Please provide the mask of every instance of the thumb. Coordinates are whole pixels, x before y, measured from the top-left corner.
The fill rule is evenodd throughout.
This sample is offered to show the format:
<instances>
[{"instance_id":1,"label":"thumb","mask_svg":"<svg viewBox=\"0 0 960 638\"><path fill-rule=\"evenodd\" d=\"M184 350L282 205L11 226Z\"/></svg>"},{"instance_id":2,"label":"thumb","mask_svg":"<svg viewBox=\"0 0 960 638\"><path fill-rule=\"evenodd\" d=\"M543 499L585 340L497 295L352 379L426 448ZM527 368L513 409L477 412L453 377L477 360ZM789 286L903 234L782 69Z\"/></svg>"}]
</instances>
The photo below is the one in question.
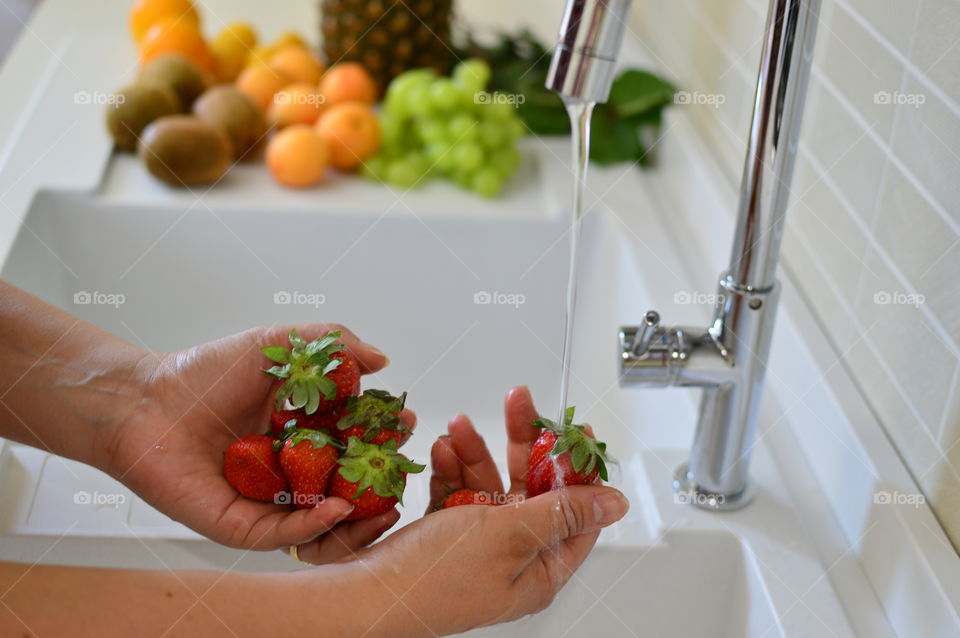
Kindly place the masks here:
<instances>
[{"instance_id":1,"label":"thumb","mask_svg":"<svg viewBox=\"0 0 960 638\"><path fill-rule=\"evenodd\" d=\"M527 535L531 543L530 550L539 551L572 537L597 531L623 518L629 508L629 502L620 491L610 487L592 486L571 486L564 489L549 492L527 500L517 506L516 514L531 533Z\"/></svg>"}]
</instances>

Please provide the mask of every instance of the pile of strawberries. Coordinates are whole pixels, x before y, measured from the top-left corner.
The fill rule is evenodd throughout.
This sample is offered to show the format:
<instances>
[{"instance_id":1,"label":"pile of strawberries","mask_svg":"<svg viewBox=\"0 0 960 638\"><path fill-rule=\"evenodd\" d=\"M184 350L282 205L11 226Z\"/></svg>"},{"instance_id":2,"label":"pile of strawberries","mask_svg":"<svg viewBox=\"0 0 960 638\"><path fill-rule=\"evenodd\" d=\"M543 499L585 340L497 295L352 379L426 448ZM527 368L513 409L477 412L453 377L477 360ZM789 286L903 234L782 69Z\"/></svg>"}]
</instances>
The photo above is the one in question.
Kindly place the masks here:
<instances>
[{"instance_id":1,"label":"pile of strawberries","mask_svg":"<svg viewBox=\"0 0 960 638\"><path fill-rule=\"evenodd\" d=\"M422 472L425 466L412 462L397 451L412 433L400 418L407 394L396 397L385 391L369 389L360 394L360 372L358 362L337 340L341 332L335 331L307 344L293 329L289 336L291 348L278 346L263 348L262 352L276 364L264 372L283 381L276 393L276 408L270 419L270 434L250 434L235 441L224 451L224 474L228 482L242 495L252 499L304 508L314 507L328 497L340 497L352 503L355 507L345 520L368 518L388 511L402 501L407 474Z\"/></svg>"},{"instance_id":2,"label":"pile of strawberries","mask_svg":"<svg viewBox=\"0 0 960 638\"><path fill-rule=\"evenodd\" d=\"M573 423L574 407L568 407L565 413L564 424L560 426L551 420L542 417L531 425L542 430L531 449L527 467L527 497L532 497L570 485L586 485L594 483L599 478L606 481L608 477L606 465L609 461L606 452L606 444L593 438L582 425ZM461 489L452 492L438 504L436 510L465 505L499 505L495 496L485 491L470 489Z\"/></svg>"}]
</instances>

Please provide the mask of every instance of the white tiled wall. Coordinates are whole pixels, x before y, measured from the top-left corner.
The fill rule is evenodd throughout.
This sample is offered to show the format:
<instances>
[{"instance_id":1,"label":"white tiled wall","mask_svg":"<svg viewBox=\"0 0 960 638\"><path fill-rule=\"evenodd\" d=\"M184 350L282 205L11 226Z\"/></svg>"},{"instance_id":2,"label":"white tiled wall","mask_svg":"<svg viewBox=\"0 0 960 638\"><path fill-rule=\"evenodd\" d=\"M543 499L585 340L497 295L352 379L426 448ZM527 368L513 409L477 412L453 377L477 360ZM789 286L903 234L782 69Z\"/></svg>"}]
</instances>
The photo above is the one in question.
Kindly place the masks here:
<instances>
[{"instance_id":1,"label":"white tiled wall","mask_svg":"<svg viewBox=\"0 0 960 638\"><path fill-rule=\"evenodd\" d=\"M804 292L834 340L839 353L925 493L956 546L960 546L960 319L960 0L823 0L820 29L784 247L785 266L802 277ZM633 28L665 73L703 102L716 102L681 108L696 109L697 119L731 180L739 180L767 3L762 0L636 0Z\"/></svg>"}]
</instances>

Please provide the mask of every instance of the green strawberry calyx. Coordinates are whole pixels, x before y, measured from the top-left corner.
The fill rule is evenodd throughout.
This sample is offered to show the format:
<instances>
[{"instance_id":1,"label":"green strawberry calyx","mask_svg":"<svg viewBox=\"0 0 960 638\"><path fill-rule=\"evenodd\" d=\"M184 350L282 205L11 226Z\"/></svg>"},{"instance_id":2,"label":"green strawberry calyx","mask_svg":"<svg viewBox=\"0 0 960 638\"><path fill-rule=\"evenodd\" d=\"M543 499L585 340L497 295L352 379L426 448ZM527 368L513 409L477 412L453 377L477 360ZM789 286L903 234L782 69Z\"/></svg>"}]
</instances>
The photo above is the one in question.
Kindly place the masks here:
<instances>
[{"instance_id":1,"label":"green strawberry calyx","mask_svg":"<svg viewBox=\"0 0 960 638\"><path fill-rule=\"evenodd\" d=\"M403 433L408 433L409 429L402 421L399 416L404 407L407 393L402 393L399 397L395 397L388 392L382 390L368 389L360 396L353 396L349 398L345 408L346 413L337 423L337 428L342 431L355 426L364 427L363 442L369 442L376 438L382 430L397 431Z\"/></svg>"},{"instance_id":2,"label":"green strawberry calyx","mask_svg":"<svg viewBox=\"0 0 960 638\"><path fill-rule=\"evenodd\" d=\"M604 481L608 480L607 463L612 462L606 453L606 444L587 435L583 424L573 424L574 411L575 407L571 406L565 409L564 425L560 426L554 421L541 417L532 425L553 432L556 436L556 441L548 455L557 456L569 452L573 469L578 473L589 474L596 468L600 477Z\"/></svg>"},{"instance_id":3,"label":"green strawberry calyx","mask_svg":"<svg viewBox=\"0 0 960 638\"><path fill-rule=\"evenodd\" d=\"M296 447L301 441L309 441L314 449L319 449L329 445L339 450L343 449L342 443L324 431L301 428L296 428L296 420L291 420L285 426L284 432L280 438L274 442L274 451L279 451L288 440L291 444L291 447Z\"/></svg>"},{"instance_id":4,"label":"green strawberry calyx","mask_svg":"<svg viewBox=\"0 0 960 638\"><path fill-rule=\"evenodd\" d=\"M383 498L396 498L401 505L405 484L405 474L422 472L426 467L411 461L397 451L396 441L392 439L381 446L365 443L357 437L350 436L345 453L338 461L340 477L358 486L353 498L359 498L367 489L372 488L374 493Z\"/></svg>"},{"instance_id":5,"label":"green strawberry calyx","mask_svg":"<svg viewBox=\"0 0 960 638\"><path fill-rule=\"evenodd\" d=\"M345 346L335 342L341 335L340 331L333 331L320 338L308 343L299 336L295 329L291 329L289 340L291 345L290 349L280 346L262 347L261 352L278 365L263 371L268 375L285 381L276 393L276 407L278 411L283 409L288 399L293 409L303 408L306 414L313 414L318 408L321 394L329 401L336 397L337 387L335 382L326 376L341 364L341 359L331 357L334 353L344 350Z\"/></svg>"}]
</instances>

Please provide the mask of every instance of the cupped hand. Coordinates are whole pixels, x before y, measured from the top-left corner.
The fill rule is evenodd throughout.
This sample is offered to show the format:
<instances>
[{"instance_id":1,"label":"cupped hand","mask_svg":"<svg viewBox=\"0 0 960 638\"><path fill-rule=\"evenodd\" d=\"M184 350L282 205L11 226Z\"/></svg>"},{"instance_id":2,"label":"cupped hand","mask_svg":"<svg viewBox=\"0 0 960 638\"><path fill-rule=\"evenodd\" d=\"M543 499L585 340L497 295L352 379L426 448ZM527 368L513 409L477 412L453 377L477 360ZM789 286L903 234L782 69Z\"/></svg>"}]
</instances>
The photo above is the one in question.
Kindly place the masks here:
<instances>
[{"instance_id":1,"label":"cupped hand","mask_svg":"<svg viewBox=\"0 0 960 638\"><path fill-rule=\"evenodd\" d=\"M241 496L222 476L223 450L238 437L267 430L277 383L260 371L269 363L259 350L267 345L286 345L290 326L253 329L179 352L145 356L144 361L147 391L141 405L110 439L105 469L160 511L217 542L234 547L264 550L300 545L314 563L337 560L372 542L400 518L394 510L376 518L337 524L353 509L346 500L331 498L312 509L290 511L289 506L257 502ZM386 356L342 326L329 324L294 326L304 339L313 340L332 330L341 330L341 341L357 359L363 374L375 373L389 363ZM409 428L416 424L413 413L406 410L402 417Z\"/></svg>"},{"instance_id":2,"label":"cupped hand","mask_svg":"<svg viewBox=\"0 0 960 638\"><path fill-rule=\"evenodd\" d=\"M447 434L438 438L431 451L430 503L425 517L359 554L360 562L370 574L368 587L378 592L381 610L369 634L398 636L443 635L514 619L545 609L592 549L602 528L622 518L629 506L625 497L616 489L600 486L576 486L526 499L527 458L539 431L531 425L539 418L527 387L511 388L505 399L508 468L511 486L505 498L494 498L502 506L463 506L435 512L435 506L452 491L465 488L488 491L496 496L505 494L500 474L484 440L464 414L450 420Z\"/></svg>"}]
</instances>

